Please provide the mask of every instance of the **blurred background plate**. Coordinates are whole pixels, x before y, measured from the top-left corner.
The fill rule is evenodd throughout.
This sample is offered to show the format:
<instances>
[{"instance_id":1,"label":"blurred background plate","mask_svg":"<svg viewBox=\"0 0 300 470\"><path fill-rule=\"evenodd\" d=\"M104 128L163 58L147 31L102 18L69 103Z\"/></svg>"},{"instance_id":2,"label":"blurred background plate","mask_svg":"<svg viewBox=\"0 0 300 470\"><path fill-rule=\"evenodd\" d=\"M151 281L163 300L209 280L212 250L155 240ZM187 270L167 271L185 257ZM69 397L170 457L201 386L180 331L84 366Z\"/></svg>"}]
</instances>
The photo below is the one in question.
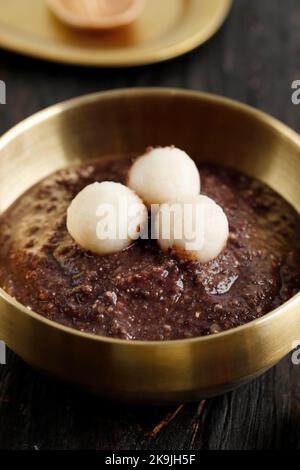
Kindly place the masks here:
<instances>
[{"instance_id":1,"label":"blurred background plate","mask_svg":"<svg viewBox=\"0 0 300 470\"><path fill-rule=\"evenodd\" d=\"M216 32L226 18L233 0L147 0L145 9L140 17L134 24L117 30L106 32L81 32L70 29L62 24L51 14L47 8L45 0L0 0L0 47L31 56L64 63L91 66L125 66L138 65L157 62L175 57L191 50L204 42Z\"/></svg>"}]
</instances>

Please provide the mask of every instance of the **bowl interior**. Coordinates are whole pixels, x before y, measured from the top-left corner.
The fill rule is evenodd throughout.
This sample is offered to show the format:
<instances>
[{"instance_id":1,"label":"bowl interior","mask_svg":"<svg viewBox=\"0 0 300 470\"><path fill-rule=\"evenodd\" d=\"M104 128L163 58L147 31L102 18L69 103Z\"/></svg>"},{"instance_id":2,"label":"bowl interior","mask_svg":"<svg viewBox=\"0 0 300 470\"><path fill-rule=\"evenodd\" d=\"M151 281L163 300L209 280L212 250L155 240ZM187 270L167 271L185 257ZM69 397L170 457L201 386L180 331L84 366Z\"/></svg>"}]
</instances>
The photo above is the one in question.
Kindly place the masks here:
<instances>
[{"instance_id":1,"label":"bowl interior","mask_svg":"<svg viewBox=\"0 0 300 470\"><path fill-rule=\"evenodd\" d=\"M67 102L48 109L22 123L3 137L0 143L0 213L4 211L16 198L32 185L49 174L67 165L80 161L98 158L107 155L124 154L130 152L142 152L148 146L173 144L187 151L194 159L210 161L232 166L268 184L290 202L296 209L300 211L300 187L299 183L300 167L300 149L299 136L270 117L232 101L208 95L177 90L147 89L110 92L92 95Z\"/></svg>"}]
</instances>

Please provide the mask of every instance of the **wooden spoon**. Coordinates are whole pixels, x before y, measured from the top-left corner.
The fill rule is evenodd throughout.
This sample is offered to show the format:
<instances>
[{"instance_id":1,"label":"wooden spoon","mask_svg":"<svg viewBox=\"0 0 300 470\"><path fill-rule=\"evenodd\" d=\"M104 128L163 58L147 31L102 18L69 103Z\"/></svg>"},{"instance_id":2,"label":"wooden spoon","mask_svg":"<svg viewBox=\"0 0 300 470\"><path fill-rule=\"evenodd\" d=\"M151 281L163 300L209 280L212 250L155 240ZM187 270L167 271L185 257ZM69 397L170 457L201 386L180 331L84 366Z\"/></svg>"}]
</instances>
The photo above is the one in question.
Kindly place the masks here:
<instances>
[{"instance_id":1,"label":"wooden spoon","mask_svg":"<svg viewBox=\"0 0 300 470\"><path fill-rule=\"evenodd\" d=\"M51 10L60 20L69 25L76 28L97 30L98 29L110 29L130 24L139 16L144 6L145 0L47 0L48 6Z\"/></svg>"}]
</instances>

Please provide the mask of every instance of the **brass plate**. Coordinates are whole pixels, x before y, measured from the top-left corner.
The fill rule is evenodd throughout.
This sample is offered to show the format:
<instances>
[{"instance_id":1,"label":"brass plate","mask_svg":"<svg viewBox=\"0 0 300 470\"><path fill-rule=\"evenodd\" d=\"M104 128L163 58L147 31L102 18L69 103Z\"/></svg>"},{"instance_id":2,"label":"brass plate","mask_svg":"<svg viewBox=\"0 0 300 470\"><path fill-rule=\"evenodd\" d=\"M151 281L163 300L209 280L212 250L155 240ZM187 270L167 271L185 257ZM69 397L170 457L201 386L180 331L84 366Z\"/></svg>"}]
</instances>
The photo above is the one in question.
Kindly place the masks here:
<instances>
[{"instance_id":1,"label":"brass plate","mask_svg":"<svg viewBox=\"0 0 300 470\"><path fill-rule=\"evenodd\" d=\"M72 163L112 155L143 151L149 145L175 145L184 149L193 157L232 166L262 180L276 190L300 211L300 136L270 116L239 103L216 96L180 90L142 88L93 94L69 101L44 110L19 124L0 139L0 214L21 194L45 176ZM156 342L127 341L90 335L54 323L27 309L0 289L0 338L27 362L52 375L83 387L88 390L106 397L141 403L188 401L222 393L250 380L275 364L293 348L293 342L300 339L300 294L266 316L240 327L213 336L176 341Z\"/></svg>"},{"instance_id":2,"label":"brass plate","mask_svg":"<svg viewBox=\"0 0 300 470\"><path fill-rule=\"evenodd\" d=\"M216 32L226 18L233 0L147 0L145 9L137 21L131 25L114 31L106 32L82 32L73 30L63 25L48 11L45 0L0 0L0 47L31 56L64 63L91 66L128 66L159 62L182 54L191 50L204 42Z\"/></svg>"}]
</instances>

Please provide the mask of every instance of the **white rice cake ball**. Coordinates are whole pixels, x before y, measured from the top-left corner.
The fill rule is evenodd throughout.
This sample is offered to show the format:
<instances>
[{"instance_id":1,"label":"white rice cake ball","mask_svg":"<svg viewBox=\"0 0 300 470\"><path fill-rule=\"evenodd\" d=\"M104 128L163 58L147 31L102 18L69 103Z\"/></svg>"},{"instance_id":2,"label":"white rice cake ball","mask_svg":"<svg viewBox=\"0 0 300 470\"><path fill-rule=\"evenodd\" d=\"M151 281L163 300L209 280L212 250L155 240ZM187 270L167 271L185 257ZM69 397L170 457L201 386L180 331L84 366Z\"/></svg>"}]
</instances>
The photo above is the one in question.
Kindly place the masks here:
<instances>
[{"instance_id":1,"label":"white rice cake ball","mask_svg":"<svg viewBox=\"0 0 300 470\"><path fill-rule=\"evenodd\" d=\"M105 182L99 183L97 182L85 187L73 200L67 211L67 229L74 240L83 248L91 251L97 254L102 255L120 251L128 247L134 240L138 238L148 220L148 214L147 209L141 200L132 190L121 184L113 182Z\"/></svg>"},{"instance_id":2,"label":"white rice cake ball","mask_svg":"<svg viewBox=\"0 0 300 470\"><path fill-rule=\"evenodd\" d=\"M199 172L193 160L183 151L175 147L162 147L158 148L151 148L134 162L128 174L128 186L138 194L149 207L152 204L161 204L168 201L178 200L198 195L200 192L200 177Z\"/></svg>"},{"instance_id":3,"label":"white rice cake ball","mask_svg":"<svg viewBox=\"0 0 300 470\"><path fill-rule=\"evenodd\" d=\"M175 256L188 261L199 261L202 263L206 263L218 257L226 245L229 234L229 227L228 220L222 208L211 199L205 196L199 195L193 198L189 198L179 202L171 202L161 205L156 215L155 224L155 234L158 240L160 247L165 251L172 250Z\"/></svg>"}]
</instances>

